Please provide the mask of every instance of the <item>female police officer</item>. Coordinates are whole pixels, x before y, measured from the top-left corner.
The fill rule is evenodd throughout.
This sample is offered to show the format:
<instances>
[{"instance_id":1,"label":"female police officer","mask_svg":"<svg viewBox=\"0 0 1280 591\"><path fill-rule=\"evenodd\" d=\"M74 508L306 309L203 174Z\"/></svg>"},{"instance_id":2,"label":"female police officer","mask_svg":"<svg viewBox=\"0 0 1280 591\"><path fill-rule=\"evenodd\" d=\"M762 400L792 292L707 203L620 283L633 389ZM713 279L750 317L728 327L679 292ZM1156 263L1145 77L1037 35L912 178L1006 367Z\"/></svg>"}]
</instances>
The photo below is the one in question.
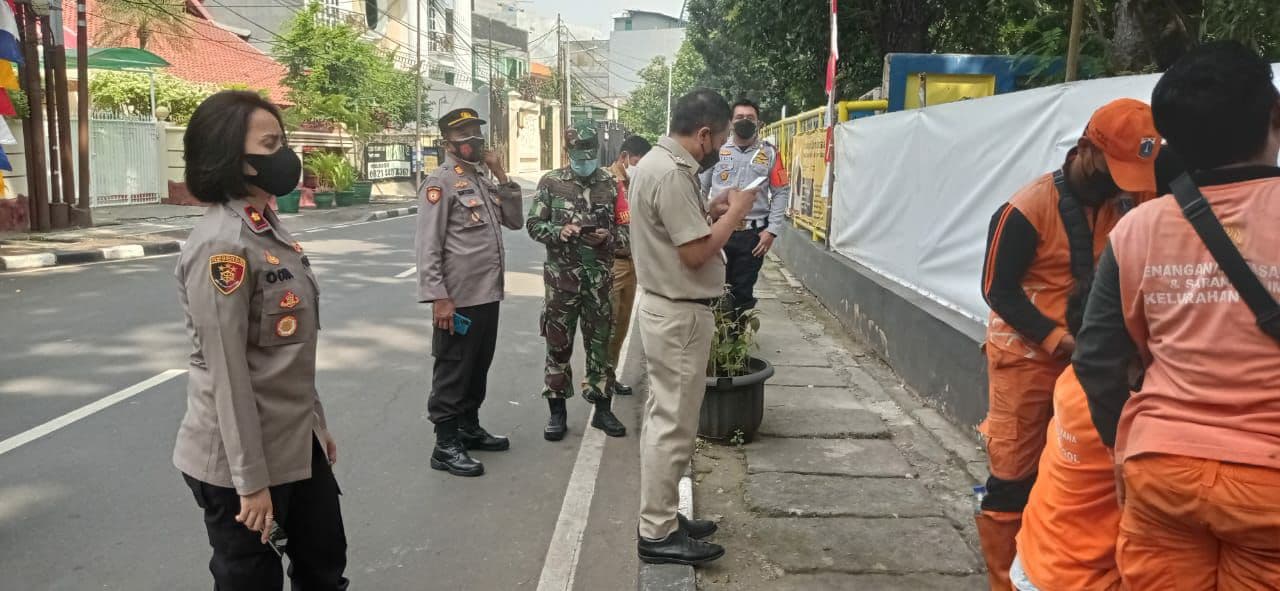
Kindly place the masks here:
<instances>
[{"instance_id":1,"label":"female police officer","mask_svg":"<svg viewBox=\"0 0 1280 591\"><path fill-rule=\"evenodd\" d=\"M177 268L181 299L194 348L191 358L187 411L178 433L173 459L202 509L213 556L209 564L217 589L281 590L283 579L279 551L288 552L294 588L324 590L345 589L346 542L339 507L339 490L330 466L336 459L336 446L327 432L324 414L314 383L319 314L317 284L301 249L267 205L271 195L283 195L295 188L302 168L299 158L287 145L278 110L255 93L226 91L210 97L197 108L184 137L187 188L209 208L189 236Z\"/></svg>"}]
</instances>

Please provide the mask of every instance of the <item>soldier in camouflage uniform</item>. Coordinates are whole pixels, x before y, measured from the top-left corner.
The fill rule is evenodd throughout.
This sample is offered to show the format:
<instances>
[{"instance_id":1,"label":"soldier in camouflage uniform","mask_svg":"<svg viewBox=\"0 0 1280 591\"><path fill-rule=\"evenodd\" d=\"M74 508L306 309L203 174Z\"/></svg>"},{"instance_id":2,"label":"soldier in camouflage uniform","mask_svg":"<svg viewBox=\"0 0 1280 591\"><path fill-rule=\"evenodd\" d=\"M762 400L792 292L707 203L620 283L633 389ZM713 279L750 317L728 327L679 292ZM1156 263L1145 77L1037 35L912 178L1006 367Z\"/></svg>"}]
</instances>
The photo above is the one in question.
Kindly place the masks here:
<instances>
[{"instance_id":1,"label":"soldier in camouflage uniform","mask_svg":"<svg viewBox=\"0 0 1280 591\"><path fill-rule=\"evenodd\" d=\"M583 398L596 406L591 425L614 437L624 436L627 430L611 411L611 372L608 349L613 323L610 301L611 277L617 228L615 210L617 195L616 180L598 165L598 139L593 125L581 123L565 131L565 143L570 162L569 166L550 172L542 178L527 220L527 229L533 239L547 246L547 259L543 267L546 295L540 328L547 345L544 395L552 413L543 437L550 441L562 440L567 432L566 399L573 395L573 383L570 364L577 324L580 319L587 358Z\"/></svg>"}]
</instances>

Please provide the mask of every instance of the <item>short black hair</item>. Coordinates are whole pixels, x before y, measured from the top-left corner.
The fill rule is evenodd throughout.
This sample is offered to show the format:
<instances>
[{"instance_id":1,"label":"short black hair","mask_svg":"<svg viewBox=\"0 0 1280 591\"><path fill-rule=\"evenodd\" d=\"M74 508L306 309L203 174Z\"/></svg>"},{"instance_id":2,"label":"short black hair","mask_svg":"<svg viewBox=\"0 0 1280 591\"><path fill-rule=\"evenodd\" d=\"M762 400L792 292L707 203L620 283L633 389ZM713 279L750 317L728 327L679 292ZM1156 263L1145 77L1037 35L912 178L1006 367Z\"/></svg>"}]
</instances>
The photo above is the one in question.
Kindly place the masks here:
<instances>
[{"instance_id":1,"label":"short black hair","mask_svg":"<svg viewBox=\"0 0 1280 591\"><path fill-rule=\"evenodd\" d=\"M749 98L741 97L732 104L731 113L737 110L738 107L744 107L742 106L750 107L755 111L757 119L761 117L761 112L760 105L755 101Z\"/></svg>"},{"instance_id":2,"label":"short black hair","mask_svg":"<svg viewBox=\"0 0 1280 591\"><path fill-rule=\"evenodd\" d=\"M1241 162L1256 157L1266 144L1273 111L1280 96L1272 81L1272 70L1262 57L1239 42L1223 41L1203 45L1191 50L1168 69L1156 84L1152 96L1153 117L1157 128L1190 170L1206 170Z\"/></svg>"},{"instance_id":3,"label":"short black hair","mask_svg":"<svg viewBox=\"0 0 1280 591\"><path fill-rule=\"evenodd\" d=\"M717 133L726 129L729 125L732 113L728 103L722 96L714 91L705 88L692 91L680 97L673 106L671 120L671 133L686 136L694 134L702 127L708 127Z\"/></svg>"},{"instance_id":4,"label":"short black hair","mask_svg":"<svg viewBox=\"0 0 1280 591\"><path fill-rule=\"evenodd\" d=\"M245 144L251 115L258 109L267 110L283 125L279 109L256 92L226 90L212 95L198 106L188 124L184 137L185 181L189 192L199 201L207 203L220 203L249 194L244 173Z\"/></svg>"},{"instance_id":5,"label":"short black hair","mask_svg":"<svg viewBox=\"0 0 1280 591\"><path fill-rule=\"evenodd\" d=\"M643 137L638 135L632 135L624 140L620 148L620 153L625 152L630 155L642 157L650 151L652 147L651 143Z\"/></svg>"}]
</instances>

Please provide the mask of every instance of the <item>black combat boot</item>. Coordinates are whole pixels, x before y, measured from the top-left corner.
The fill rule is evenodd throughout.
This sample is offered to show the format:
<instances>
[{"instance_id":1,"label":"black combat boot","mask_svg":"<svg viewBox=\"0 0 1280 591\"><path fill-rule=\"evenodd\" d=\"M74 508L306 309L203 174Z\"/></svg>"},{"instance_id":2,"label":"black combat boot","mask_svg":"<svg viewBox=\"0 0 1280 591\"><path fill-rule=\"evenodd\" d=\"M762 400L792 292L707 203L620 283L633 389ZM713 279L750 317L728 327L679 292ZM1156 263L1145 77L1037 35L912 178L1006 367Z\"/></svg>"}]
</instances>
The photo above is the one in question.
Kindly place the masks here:
<instances>
[{"instance_id":1,"label":"black combat boot","mask_svg":"<svg viewBox=\"0 0 1280 591\"><path fill-rule=\"evenodd\" d=\"M559 441L563 439L567 433L567 413L566 400L562 398L549 398L548 402L550 410L550 418L544 432L544 438L549 441Z\"/></svg>"},{"instance_id":2,"label":"black combat boot","mask_svg":"<svg viewBox=\"0 0 1280 591\"><path fill-rule=\"evenodd\" d=\"M484 471L483 465L469 456L458 433L457 420L447 420L436 425L437 441L430 460L431 467L436 470L446 471L456 476L473 477L482 475Z\"/></svg>"},{"instance_id":3,"label":"black combat boot","mask_svg":"<svg viewBox=\"0 0 1280 591\"><path fill-rule=\"evenodd\" d=\"M468 417L459 421L458 428L458 435L467 450L492 451L506 451L511 447L508 437L492 435L479 425L478 419L474 417Z\"/></svg>"},{"instance_id":4,"label":"black combat boot","mask_svg":"<svg viewBox=\"0 0 1280 591\"><path fill-rule=\"evenodd\" d=\"M591 426L601 430L611 437L622 437L626 435L626 428L611 411L611 398L600 396L589 396L585 393L583 397L595 405L595 409L591 422Z\"/></svg>"},{"instance_id":5,"label":"black combat boot","mask_svg":"<svg viewBox=\"0 0 1280 591\"><path fill-rule=\"evenodd\" d=\"M682 528L678 528L663 540L648 540L642 537L638 540L638 552L640 561L651 564L674 564L698 566L711 562L723 556L724 548L715 544L692 539L687 531Z\"/></svg>"}]
</instances>

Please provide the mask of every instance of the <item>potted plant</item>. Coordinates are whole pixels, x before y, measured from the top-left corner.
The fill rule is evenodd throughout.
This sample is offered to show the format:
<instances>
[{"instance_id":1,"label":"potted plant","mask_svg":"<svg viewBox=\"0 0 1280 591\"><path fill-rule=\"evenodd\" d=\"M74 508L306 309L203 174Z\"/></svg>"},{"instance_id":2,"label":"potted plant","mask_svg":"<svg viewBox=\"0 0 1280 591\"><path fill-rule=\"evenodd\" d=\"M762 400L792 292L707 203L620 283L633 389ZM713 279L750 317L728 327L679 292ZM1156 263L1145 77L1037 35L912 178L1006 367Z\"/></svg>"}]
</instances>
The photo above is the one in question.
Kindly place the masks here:
<instances>
[{"instance_id":1,"label":"potted plant","mask_svg":"<svg viewBox=\"0 0 1280 591\"><path fill-rule=\"evenodd\" d=\"M699 435L705 438L736 443L747 443L753 440L763 419L765 381L774 374L774 367L766 361L751 355L758 347L755 340L760 324L757 310L749 310L740 315L735 312L726 297L722 297L714 308L715 320L715 331L708 365L705 396L700 412Z\"/></svg>"},{"instance_id":2,"label":"potted plant","mask_svg":"<svg viewBox=\"0 0 1280 591\"><path fill-rule=\"evenodd\" d=\"M307 159L305 168L316 176L317 190L314 197L317 209L325 209L334 207L335 178L339 173L337 171L343 159L337 154L325 152L318 152L310 155Z\"/></svg>"},{"instance_id":3,"label":"potted plant","mask_svg":"<svg viewBox=\"0 0 1280 591\"><path fill-rule=\"evenodd\" d=\"M333 186L336 191L336 202L339 207L353 206L356 202L355 193L352 189L355 182L356 174L355 168L346 159L341 159L336 165L333 174Z\"/></svg>"},{"instance_id":4,"label":"potted plant","mask_svg":"<svg viewBox=\"0 0 1280 591\"><path fill-rule=\"evenodd\" d=\"M302 189L296 189L284 196L276 197L277 212L281 213L298 213L299 211Z\"/></svg>"},{"instance_id":5,"label":"potted plant","mask_svg":"<svg viewBox=\"0 0 1280 591\"><path fill-rule=\"evenodd\" d=\"M361 204L370 204L373 185L373 181L367 180L359 180L354 183L353 190L355 194L355 202Z\"/></svg>"}]
</instances>

